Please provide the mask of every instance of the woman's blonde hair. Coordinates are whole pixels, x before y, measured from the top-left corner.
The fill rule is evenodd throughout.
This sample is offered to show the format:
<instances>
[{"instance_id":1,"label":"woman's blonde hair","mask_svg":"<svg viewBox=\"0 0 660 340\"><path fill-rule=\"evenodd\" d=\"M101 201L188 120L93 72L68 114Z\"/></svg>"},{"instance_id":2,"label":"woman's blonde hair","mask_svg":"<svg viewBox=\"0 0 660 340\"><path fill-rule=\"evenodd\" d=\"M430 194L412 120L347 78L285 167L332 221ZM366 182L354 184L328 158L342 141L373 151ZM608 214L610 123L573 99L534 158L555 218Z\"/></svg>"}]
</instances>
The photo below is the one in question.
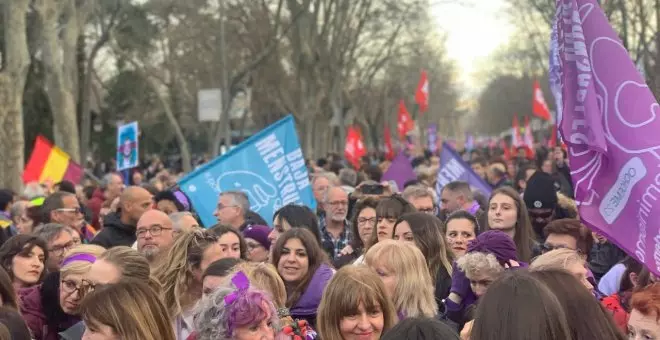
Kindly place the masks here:
<instances>
[{"instance_id":1,"label":"woman's blonde hair","mask_svg":"<svg viewBox=\"0 0 660 340\"><path fill-rule=\"evenodd\" d=\"M162 293L162 286L155 277L151 275L151 269L149 263L143 255L136 250L126 246L118 246L107 250L102 255L98 257L98 260L103 260L114 265L120 273L122 278L138 280L144 282L148 282L150 287L159 295Z\"/></svg>"},{"instance_id":2,"label":"woman's blonde hair","mask_svg":"<svg viewBox=\"0 0 660 340\"><path fill-rule=\"evenodd\" d=\"M66 252L62 262L64 264L60 269L61 278L71 275L84 275L88 272L92 264L107 250L99 245L82 244L74 247ZM89 259L77 259L76 255L90 255L94 258L94 262Z\"/></svg>"},{"instance_id":3,"label":"woman's blonde hair","mask_svg":"<svg viewBox=\"0 0 660 340\"><path fill-rule=\"evenodd\" d=\"M276 269L273 265L265 263L243 262L235 266L227 277L231 278L241 270L247 276L251 284L256 288L265 292L270 295L272 301L276 308L284 308L285 306L287 297L286 290L284 283ZM230 279L226 282L231 283Z\"/></svg>"},{"instance_id":4,"label":"woman's blonde hair","mask_svg":"<svg viewBox=\"0 0 660 340\"><path fill-rule=\"evenodd\" d=\"M144 282L130 279L117 283L100 287L86 296L81 305L81 314L87 328L93 331L97 330L103 325L108 326L122 339L159 340L175 340L174 331L167 311L159 296Z\"/></svg>"},{"instance_id":5,"label":"woman's blonde hair","mask_svg":"<svg viewBox=\"0 0 660 340\"><path fill-rule=\"evenodd\" d=\"M329 282L323 294L318 310L317 326L320 336L324 339L342 339L339 324L344 317L357 315L360 303L368 313L381 311L384 318L383 333L393 327L397 321L397 315L393 304L387 295L383 282L372 270L363 266L344 266L337 272Z\"/></svg>"},{"instance_id":6,"label":"woman's blonde hair","mask_svg":"<svg viewBox=\"0 0 660 340\"><path fill-rule=\"evenodd\" d=\"M365 256L365 263L370 267L382 267L396 275L396 286L392 300L397 311L408 317L435 317L438 312L438 307L435 299L433 282L423 254L417 247L411 244L389 240L385 240L372 246Z\"/></svg>"},{"instance_id":7,"label":"woman's blonde hair","mask_svg":"<svg viewBox=\"0 0 660 340\"><path fill-rule=\"evenodd\" d=\"M539 256L530 264L530 270L536 270L559 269L565 270L571 265L576 263L585 265L585 260L577 251L570 249L555 249Z\"/></svg>"},{"instance_id":8,"label":"woman's blonde hair","mask_svg":"<svg viewBox=\"0 0 660 340\"><path fill-rule=\"evenodd\" d=\"M200 266L203 259L204 252L211 246L218 242L218 237L206 230L201 229L184 232L178 236L164 257L167 260L160 261L154 269L154 275L163 286L163 298L169 313L172 317L176 317L180 315L184 312L184 308L191 308L197 301L201 294L201 288L199 292L192 291L195 285L200 284L194 274L195 270L201 270Z\"/></svg>"}]
</instances>

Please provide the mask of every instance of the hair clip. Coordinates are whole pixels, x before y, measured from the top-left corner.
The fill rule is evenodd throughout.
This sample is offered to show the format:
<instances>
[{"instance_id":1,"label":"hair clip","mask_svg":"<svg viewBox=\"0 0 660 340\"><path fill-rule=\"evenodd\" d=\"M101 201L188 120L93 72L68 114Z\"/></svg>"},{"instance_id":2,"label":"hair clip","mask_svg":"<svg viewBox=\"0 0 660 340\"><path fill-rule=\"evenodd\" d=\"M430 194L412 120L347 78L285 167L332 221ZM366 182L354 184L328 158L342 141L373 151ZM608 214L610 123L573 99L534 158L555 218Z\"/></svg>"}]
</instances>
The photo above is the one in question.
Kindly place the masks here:
<instances>
[{"instance_id":1,"label":"hair clip","mask_svg":"<svg viewBox=\"0 0 660 340\"><path fill-rule=\"evenodd\" d=\"M245 274L241 270L234 275L231 280L237 290L231 293L224 297L225 306L230 305L235 302L238 297L246 292L249 287L249 280Z\"/></svg>"}]
</instances>

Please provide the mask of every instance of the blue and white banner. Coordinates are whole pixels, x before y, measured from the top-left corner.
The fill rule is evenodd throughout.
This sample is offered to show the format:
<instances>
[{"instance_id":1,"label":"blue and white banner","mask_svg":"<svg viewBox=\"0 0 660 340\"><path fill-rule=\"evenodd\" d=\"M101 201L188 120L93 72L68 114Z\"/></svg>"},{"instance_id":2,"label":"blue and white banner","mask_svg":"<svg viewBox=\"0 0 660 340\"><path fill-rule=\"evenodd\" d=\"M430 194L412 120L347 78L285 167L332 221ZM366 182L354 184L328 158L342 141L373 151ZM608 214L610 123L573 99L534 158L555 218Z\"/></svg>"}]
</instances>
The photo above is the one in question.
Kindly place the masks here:
<instances>
[{"instance_id":1,"label":"blue and white banner","mask_svg":"<svg viewBox=\"0 0 660 340\"><path fill-rule=\"evenodd\" d=\"M442 192L442 188L449 183L455 181L462 181L466 182L471 186L473 191L478 191L487 197L491 195L492 188L488 183L474 172L469 164L466 163L455 151L448 143L443 143L442 150L440 156L440 162L441 166L438 172L436 188L439 198Z\"/></svg>"},{"instance_id":2,"label":"blue and white banner","mask_svg":"<svg viewBox=\"0 0 660 340\"><path fill-rule=\"evenodd\" d=\"M139 131L137 122L132 122L124 125L118 126L117 135L117 170L120 171L126 170L137 167L139 164L138 149L138 137Z\"/></svg>"},{"instance_id":3,"label":"blue and white banner","mask_svg":"<svg viewBox=\"0 0 660 340\"><path fill-rule=\"evenodd\" d=\"M192 172L179 181L179 187L191 200L205 227L211 227L218 222L214 215L220 193L228 191L242 191L248 196L251 210L257 213L267 221L272 221L273 213L282 206L292 203L305 205L314 210L316 206L305 161L298 138L293 117L289 115L261 131L231 150Z\"/></svg>"}]
</instances>

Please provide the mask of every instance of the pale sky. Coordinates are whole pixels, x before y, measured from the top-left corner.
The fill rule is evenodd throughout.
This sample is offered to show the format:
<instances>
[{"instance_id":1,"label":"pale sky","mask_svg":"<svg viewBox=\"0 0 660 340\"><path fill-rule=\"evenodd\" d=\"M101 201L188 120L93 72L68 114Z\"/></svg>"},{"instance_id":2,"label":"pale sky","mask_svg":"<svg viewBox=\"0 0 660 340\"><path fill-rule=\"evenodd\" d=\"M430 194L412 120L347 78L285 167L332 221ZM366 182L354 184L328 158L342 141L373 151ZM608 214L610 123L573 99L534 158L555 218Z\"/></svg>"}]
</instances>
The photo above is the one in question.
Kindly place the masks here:
<instances>
[{"instance_id":1,"label":"pale sky","mask_svg":"<svg viewBox=\"0 0 660 340\"><path fill-rule=\"evenodd\" d=\"M512 25L507 21L504 0L462 0L464 5L452 4L447 0L441 0L432 9L432 14L436 21L438 28L448 33L447 46L449 57L454 60L459 68L458 76L461 86L467 86L472 91L480 90L480 83L473 80L472 73L478 69L479 65L487 62L487 57L493 53L498 47L505 44L513 30Z\"/></svg>"}]
</instances>

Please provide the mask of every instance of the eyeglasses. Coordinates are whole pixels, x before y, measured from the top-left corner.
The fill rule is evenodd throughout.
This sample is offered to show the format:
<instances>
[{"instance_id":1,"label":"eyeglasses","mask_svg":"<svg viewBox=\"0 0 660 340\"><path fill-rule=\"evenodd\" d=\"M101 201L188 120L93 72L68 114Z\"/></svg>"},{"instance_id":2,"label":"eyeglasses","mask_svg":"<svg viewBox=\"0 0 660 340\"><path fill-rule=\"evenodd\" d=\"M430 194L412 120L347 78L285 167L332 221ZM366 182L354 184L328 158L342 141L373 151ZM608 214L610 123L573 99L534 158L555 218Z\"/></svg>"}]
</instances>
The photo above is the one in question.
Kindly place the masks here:
<instances>
[{"instance_id":1,"label":"eyeglasses","mask_svg":"<svg viewBox=\"0 0 660 340\"><path fill-rule=\"evenodd\" d=\"M82 283L79 286L75 281L71 280L62 280L61 282L61 286L63 291L68 294L72 294L77 291L80 293L82 292L84 287Z\"/></svg>"},{"instance_id":2,"label":"eyeglasses","mask_svg":"<svg viewBox=\"0 0 660 340\"><path fill-rule=\"evenodd\" d=\"M358 218L358 220L357 221L359 226L363 226L367 224L375 225L377 221L376 217L371 217L373 218Z\"/></svg>"},{"instance_id":3,"label":"eyeglasses","mask_svg":"<svg viewBox=\"0 0 660 340\"><path fill-rule=\"evenodd\" d=\"M418 212L427 213L425 214L435 215L437 212L437 207L433 207L431 208L426 208L418 209Z\"/></svg>"},{"instance_id":4,"label":"eyeglasses","mask_svg":"<svg viewBox=\"0 0 660 340\"><path fill-rule=\"evenodd\" d=\"M63 212L72 212L76 214L81 214L82 212L80 207L76 207L78 208L64 208L56 209L56 211Z\"/></svg>"},{"instance_id":5,"label":"eyeglasses","mask_svg":"<svg viewBox=\"0 0 660 340\"><path fill-rule=\"evenodd\" d=\"M73 240L63 245L54 246L54 247L48 250L52 255L57 256L61 256L67 251L78 245L80 245L80 239L73 239Z\"/></svg>"},{"instance_id":6,"label":"eyeglasses","mask_svg":"<svg viewBox=\"0 0 660 340\"><path fill-rule=\"evenodd\" d=\"M237 205L225 205L221 203L218 203L217 208L218 212L220 210L222 210L226 208L233 207L237 207Z\"/></svg>"},{"instance_id":7,"label":"eyeglasses","mask_svg":"<svg viewBox=\"0 0 660 340\"><path fill-rule=\"evenodd\" d=\"M83 279L79 288L78 289L85 294L88 293L95 291L97 287L100 287L104 285L102 284L95 283L85 279Z\"/></svg>"},{"instance_id":8,"label":"eyeglasses","mask_svg":"<svg viewBox=\"0 0 660 340\"><path fill-rule=\"evenodd\" d=\"M145 236L146 232L148 232L153 236L157 236L161 235L163 230L172 230L172 228L168 228L157 225L150 226L152 227L139 229L136 231L136 235L139 239L140 238Z\"/></svg>"}]
</instances>

